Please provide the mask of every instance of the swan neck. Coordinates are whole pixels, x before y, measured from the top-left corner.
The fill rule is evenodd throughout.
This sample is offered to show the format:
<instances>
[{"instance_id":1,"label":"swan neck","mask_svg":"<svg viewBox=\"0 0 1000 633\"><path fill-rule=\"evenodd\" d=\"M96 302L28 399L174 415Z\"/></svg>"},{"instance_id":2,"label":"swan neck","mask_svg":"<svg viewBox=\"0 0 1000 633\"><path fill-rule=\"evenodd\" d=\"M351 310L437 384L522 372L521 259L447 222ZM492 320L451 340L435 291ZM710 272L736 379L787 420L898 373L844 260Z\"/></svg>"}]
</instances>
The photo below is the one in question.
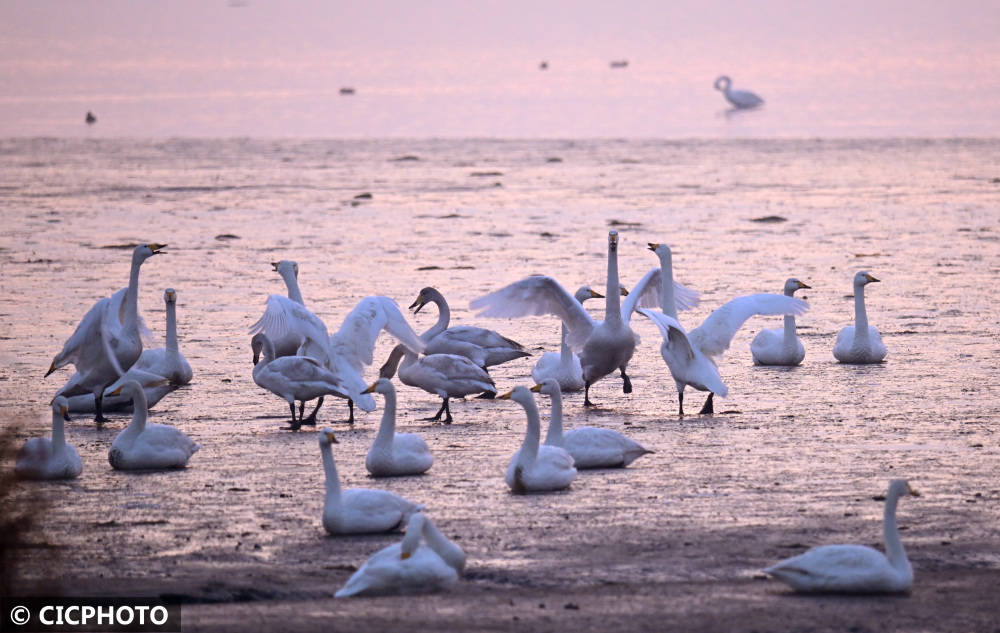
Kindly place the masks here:
<instances>
[{"instance_id":1,"label":"swan neck","mask_svg":"<svg viewBox=\"0 0 1000 633\"><path fill-rule=\"evenodd\" d=\"M428 341L447 329L450 322L450 309L444 297L438 293L431 294L430 300L437 306L439 314L437 322L428 330L421 337L424 341Z\"/></svg>"},{"instance_id":2,"label":"swan neck","mask_svg":"<svg viewBox=\"0 0 1000 633\"><path fill-rule=\"evenodd\" d=\"M560 366L564 368L570 368L572 365L572 351L567 342L568 331L565 324L561 324L561 331L560 356L559 358Z\"/></svg>"},{"instance_id":3,"label":"swan neck","mask_svg":"<svg viewBox=\"0 0 1000 633\"><path fill-rule=\"evenodd\" d=\"M128 429L134 429L133 433L137 434L141 433L146 429L148 414L148 407L147 400L144 389L140 388L134 392L132 399L133 409L133 416Z\"/></svg>"},{"instance_id":4,"label":"swan neck","mask_svg":"<svg viewBox=\"0 0 1000 633\"><path fill-rule=\"evenodd\" d=\"M396 373L399 368L400 363L404 356L406 349L403 344L397 344L392 350L386 361L380 369L380 377L391 379Z\"/></svg>"},{"instance_id":5,"label":"swan neck","mask_svg":"<svg viewBox=\"0 0 1000 633\"><path fill-rule=\"evenodd\" d=\"M174 302L167 302L166 307L166 349L168 353L175 354L179 353L179 346L177 334L176 305Z\"/></svg>"},{"instance_id":6,"label":"swan neck","mask_svg":"<svg viewBox=\"0 0 1000 633\"><path fill-rule=\"evenodd\" d=\"M663 313L677 320L677 313L674 292L672 265L672 254L668 252L660 257L661 263L661 309Z\"/></svg>"},{"instance_id":7,"label":"swan neck","mask_svg":"<svg viewBox=\"0 0 1000 633\"><path fill-rule=\"evenodd\" d=\"M785 344L793 344L796 338L796 326L795 317L791 315L784 315L784 324L783 339Z\"/></svg>"},{"instance_id":8,"label":"swan neck","mask_svg":"<svg viewBox=\"0 0 1000 633\"><path fill-rule=\"evenodd\" d=\"M287 288L288 298L297 303L304 306L304 302L296 276L292 270L284 270L281 274Z\"/></svg>"},{"instance_id":9,"label":"swan neck","mask_svg":"<svg viewBox=\"0 0 1000 633\"><path fill-rule=\"evenodd\" d=\"M321 452L325 476L326 502L339 505L341 498L341 490L338 473L332 453L332 449L329 443L324 443L321 447Z\"/></svg>"},{"instance_id":10,"label":"swan neck","mask_svg":"<svg viewBox=\"0 0 1000 633\"><path fill-rule=\"evenodd\" d=\"M855 303L855 339L863 338L867 340L869 328L864 297L864 285L855 285L854 299Z\"/></svg>"},{"instance_id":11,"label":"swan neck","mask_svg":"<svg viewBox=\"0 0 1000 633\"><path fill-rule=\"evenodd\" d=\"M393 390L383 394L385 396L384 409L378 433L373 445L380 447L390 447L395 434L396 416L396 394Z\"/></svg>"},{"instance_id":12,"label":"swan neck","mask_svg":"<svg viewBox=\"0 0 1000 633\"><path fill-rule=\"evenodd\" d=\"M465 556L461 548L450 542L431 520L424 521L423 536L429 547L436 553L450 566L460 573L464 569L465 561Z\"/></svg>"},{"instance_id":13,"label":"swan neck","mask_svg":"<svg viewBox=\"0 0 1000 633\"><path fill-rule=\"evenodd\" d=\"M551 404L550 419L545 442L546 445L557 446L562 447L563 443L562 404L561 392L556 392L551 395Z\"/></svg>"},{"instance_id":14,"label":"swan neck","mask_svg":"<svg viewBox=\"0 0 1000 633\"><path fill-rule=\"evenodd\" d=\"M622 316L620 312L620 286L618 266L617 250L609 244L608 254L606 300L605 321L622 322Z\"/></svg>"},{"instance_id":15,"label":"swan neck","mask_svg":"<svg viewBox=\"0 0 1000 633\"><path fill-rule=\"evenodd\" d=\"M58 453L62 451L66 445L64 420L60 412L54 410L52 420L52 445L53 453Z\"/></svg>"},{"instance_id":16,"label":"swan neck","mask_svg":"<svg viewBox=\"0 0 1000 633\"><path fill-rule=\"evenodd\" d=\"M527 418L527 425L525 437L519 454L518 465L524 468L530 467L536 460L539 448L540 432L540 416L533 398L523 403Z\"/></svg>"},{"instance_id":17,"label":"swan neck","mask_svg":"<svg viewBox=\"0 0 1000 633\"><path fill-rule=\"evenodd\" d=\"M134 255L132 262L130 272L129 282L124 301L124 326L134 326L137 322L137 300L139 285L139 272L143 260L138 255Z\"/></svg>"},{"instance_id":18,"label":"swan neck","mask_svg":"<svg viewBox=\"0 0 1000 633\"><path fill-rule=\"evenodd\" d=\"M885 503L883 525L885 545L888 559L893 566L898 569L905 569L909 564L900 537L896 516L899 494L890 493L887 497Z\"/></svg>"}]
</instances>

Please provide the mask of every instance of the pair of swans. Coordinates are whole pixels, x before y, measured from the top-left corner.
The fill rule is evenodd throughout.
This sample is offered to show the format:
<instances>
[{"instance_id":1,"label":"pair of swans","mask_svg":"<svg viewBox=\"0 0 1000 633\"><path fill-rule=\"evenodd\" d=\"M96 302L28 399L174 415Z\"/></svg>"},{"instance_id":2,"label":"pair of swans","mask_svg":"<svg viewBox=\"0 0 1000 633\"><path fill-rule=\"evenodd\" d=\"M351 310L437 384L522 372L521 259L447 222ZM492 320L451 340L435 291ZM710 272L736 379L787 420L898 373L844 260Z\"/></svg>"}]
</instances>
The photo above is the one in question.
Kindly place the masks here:
<instances>
[{"instance_id":1,"label":"pair of swans","mask_svg":"<svg viewBox=\"0 0 1000 633\"><path fill-rule=\"evenodd\" d=\"M512 492L519 494L560 490L568 487L577 476L573 457L562 447L548 444L540 445L540 419L538 409L531 390L526 387L518 386L498 398L514 400L524 408L527 419L526 433L522 446L513 456L506 471L505 480Z\"/></svg>"},{"instance_id":2,"label":"pair of swans","mask_svg":"<svg viewBox=\"0 0 1000 633\"><path fill-rule=\"evenodd\" d=\"M377 435L366 457L365 464L368 471L375 477L417 475L426 472L433 464L433 457L425 440L416 434L395 432L397 398L395 389L390 379L381 378L366 389L368 393L376 392L382 394L385 400L383 415Z\"/></svg>"},{"instance_id":3,"label":"pair of swans","mask_svg":"<svg viewBox=\"0 0 1000 633\"><path fill-rule=\"evenodd\" d=\"M102 407L106 412L131 408L131 400L125 398L108 395L129 380L134 380L140 383L145 389L148 407L152 407L167 394L179 387L189 383L194 375L188 362L179 349L176 312L177 292L170 287L163 292L166 311L166 332L165 347L152 349L144 349L135 363L128 369L124 375L104 390ZM69 397L69 411L74 412L93 412L95 408L95 399L90 393Z\"/></svg>"},{"instance_id":4,"label":"pair of swans","mask_svg":"<svg viewBox=\"0 0 1000 633\"><path fill-rule=\"evenodd\" d=\"M714 83L714 88L722 92L726 100L737 109L748 109L757 107L763 104L764 100L753 92L744 90L734 90L731 88L732 80L727 76L724 75L717 78Z\"/></svg>"},{"instance_id":5,"label":"pair of swans","mask_svg":"<svg viewBox=\"0 0 1000 633\"><path fill-rule=\"evenodd\" d=\"M87 312L61 351L54 358L45 376L70 363L75 366L76 371L66 384L57 391L55 395L68 397L89 394L94 398L95 421L100 424L107 420L103 414L103 394L107 388L125 374L124 368L130 368L138 359L142 351L141 329L146 330L138 314L137 303L140 267L150 257L160 254L165 245L154 243L137 245L133 251L128 286L110 297L102 298Z\"/></svg>"},{"instance_id":6,"label":"pair of swans","mask_svg":"<svg viewBox=\"0 0 1000 633\"><path fill-rule=\"evenodd\" d=\"M51 438L39 437L28 439L18 453L15 464L15 474L22 479L41 480L70 479L78 477L82 471L82 462L76 449L66 441L64 421L69 421L69 402L65 396L56 396L52 402L52 431Z\"/></svg>"},{"instance_id":7,"label":"pair of swans","mask_svg":"<svg viewBox=\"0 0 1000 633\"><path fill-rule=\"evenodd\" d=\"M364 368L373 362L373 352L378 335L384 330L411 349L422 352L425 344L408 324L394 301L388 297L372 296L363 298L345 318L338 331L329 336L325 323L303 305L301 292L297 282L298 265L288 260L271 263L285 281L289 297L273 294L268 297L265 312L250 329L251 334L265 334L274 344L275 357L298 356L313 358L338 378L344 389L336 394L347 399L350 412L348 423L354 423L354 404L367 412L375 409L374 398L364 392L368 385L363 376ZM300 421L293 420L291 429L305 423L315 424L316 414L322 403L322 396L311 415L302 421L304 402L300 408Z\"/></svg>"},{"instance_id":8,"label":"pair of swans","mask_svg":"<svg viewBox=\"0 0 1000 633\"><path fill-rule=\"evenodd\" d=\"M433 522L422 513L418 512L409 517L405 535L401 542L393 544L376 552L352 575L344 586L335 593L335 597L368 596L430 593L447 589L455 584L465 567L466 559L464 551L445 537Z\"/></svg>"},{"instance_id":9,"label":"pair of swans","mask_svg":"<svg viewBox=\"0 0 1000 633\"><path fill-rule=\"evenodd\" d=\"M119 470L152 470L184 468L193 454L201 447L176 427L148 422L148 410L145 393L142 385L135 381L129 380L111 394L120 395L132 400L133 416L128 426L117 435L113 441L109 453L109 461L112 467Z\"/></svg>"},{"instance_id":10,"label":"pair of swans","mask_svg":"<svg viewBox=\"0 0 1000 633\"><path fill-rule=\"evenodd\" d=\"M913 582L913 570L901 542L896 517L898 500L905 495L920 496L904 479L891 480L885 500L883 526L886 554L867 546L852 544L826 545L813 548L800 555L785 559L763 571L801 592L850 593L896 593L909 591Z\"/></svg>"},{"instance_id":11,"label":"pair of swans","mask_svg":"<svg viewBox=\"0 0 1000 633\"><path fill-rule=\"evenodd\" d=\"M756 365L781 366L795 366L800 364L804 358L805 352L804 346L796 334L796 325L794 315L784 315L784 328L762 330L755 337L751 343L751 351L753 360ZM788 278L785 283L783 289L784 295L791 297L798 289L810 289L811 287L795 278Z\"/></svg>"},{"instance_id":12,"label":"pair of swans","mask_svg":"<svg viewBox=\"0 0 1000 633\"><path fill-rule=\"evenodd\" d=\"M734 335L752 315L803 314L808 308L808 304L794 297L763 293L735 298L713 311L697 329L687 332L677 319L677 306L672 296L672 254L667 244L651 243L647 246L659 257L661 290L658 297L662 313L639 307L640 312L656 324L662 335L661 354L671 373L678 391L679 413L683 417L683 394L686 386L710 393L700 413L705 414L713 413L713 395L727 396L728 389L721 379L715 359L720 357L728 349Z\"/></svg>"},{"instance_id":13,"label":"pair of swans","mask_svg":"<svg viewBox=\"0 0 1000 633\"><path fill-rule=\"evenodd\" d=\"M855 325L845 327L839 333L833 351L834 356L840 363L855 364L868 364L881 362L887 354L887 350L876 327L869 325L864 298L864 289L867 284L880 281L865 271L860 271L853 277L853 285L855 308Z\"/></svg>"},{"instance_id":14,"label":"pair of swans","mask_svg":"<svg viewBox=\"0 0 1000 633\"><path fill-rule=\"evenodd\" d=\"M331 444L338 443L332 429L326 428L319 433L318 439L325 475L325 492L322 522L325 530L331 535L377 533L393 531L402 528L414 513L424 509L424 507L388 491L362 488L342 489L332 452Z\"/></svg>"},{"instance_id":15,"label":"pair of swans","mask_svg":"<svg viewBox=\"0 0 1000 633\"><path fill-rule=\"evenodd\" d=\"M547 395L551 398L550 420L544 445L560 447L571 455L576 469L611 468L624 468L643 455L654 452L645 448L637 442L612 429L591 427L578 427L563 433L561 388L555 379L549 379L532 387L530 391Z\"/></svg>"}]
</instances>

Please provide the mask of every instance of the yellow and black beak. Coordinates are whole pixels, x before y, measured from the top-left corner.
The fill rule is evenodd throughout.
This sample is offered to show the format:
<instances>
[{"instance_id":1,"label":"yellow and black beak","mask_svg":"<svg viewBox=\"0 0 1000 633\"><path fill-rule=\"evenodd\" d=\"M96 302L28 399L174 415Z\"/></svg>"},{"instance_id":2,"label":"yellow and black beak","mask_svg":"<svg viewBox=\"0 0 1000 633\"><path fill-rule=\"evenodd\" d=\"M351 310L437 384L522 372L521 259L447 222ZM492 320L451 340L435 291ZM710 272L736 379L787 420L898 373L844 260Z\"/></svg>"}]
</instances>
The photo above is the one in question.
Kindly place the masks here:
<instances>
[{"instance_id":1,"label":"yellow and black beak","mask_svg":"<svg viewBox=\"0 0 1000 633\"><path fill-rule=\"evenodd\" d=\"M908 489L908 493L912 496L916 497L920 497L921 493L917 490L911 487L907 484Z\"/></svg>"},{"instance_id":2,"label":"yellow and black beak","mask_svg":"<svg viewBox=\"0 0 1000 633\"><path fill-rule=\"evenodd\" d=\"M328 444L334 444L339 443L335 436L334 432L333 431L324 431L325 438Z\"/></svg>"},{"instance_id":3,"label":"yellow and black beak","mask_svg":"<svg viewBox=\"0 0 1000 633\"><path fill-rule=\"evenodd\" d=\"M879 282L880 280L874 277L870 274L866 273L865 277L868 282Z\"/></svg>"},{"instance_id":4,"label":"yellow and black beak","mask_svg":"<svg viewBox=\"0 0 1000 633\"><path fill-rule=\"evenodd\" d=\"M811 289L811 286L808 285L798 280L797 285L798 289Z\"/></svg>"},{"instance_id":5,"label":"yellow and black beak","mask_svg":"<svg viewBox=\"0 0 1000 633\"><path fill-rule=\"evenodd\" d=\"M60 407L60 413L65 421L70 421L71 419L69 415L68 407L64 405Z\"/></svg>"},{"instance_id":6,"label":"yellow and black beak","mask_svg":"<svg viewBox=\"0 0 1000 633\"><path fill-rule=\"evenodd\" d=\"M414 310L414 314L418 313L427 302L427 301L423 294L420 294L416 299L408 308L411 309L417 308Z\"/></svg>"},{"instance_id":7,"label":"yellow and black beak","mask_svg":"<svg viewBox=\"0 0 1000 633\"><path fill-rule=\"evenodd\" d=\"M273 268L274 271L278 271L279 263L280 262L271 262L271 264Z\"/></svg>"},{"instance_id":8,"label":"yellow and black beak","mask_svg":"<svg viewBox=\"0 0 1000 633\"><path fill-rule=\"evenodd\" d=\"M620 286L620 295L623 296L627 296L630 294L629 293L628 289L623 286Z\"/></svg>"},{"instance_id":9,"label":"yellow and black beak","mask_svg":"<svg viewBox=\"0 0 1000 633\"><path fill-rule=\"evenodd\" d=\"M590 297L593 298L604 298L604 295L601 294L591 289L589 292L590 292Z\"/></svg>"},{"instance_id":10,"label":"yellow and black beak","mask_svg":"<svg viewBox=\"0 0 1000 633\"><path fill-rule=\"evenodd\" d=\"M360 393L366 394L375 392L377 383L372 383L370 386Z\"/></svg>"},{"instance_id":11,"label":"yellow and black beak","mask_svg":"<svg viewBox=\"0 0 1000 633\"><path fill-rule=\"evenodd\" d=\"M151 250L154 255L159 254L164 254L159 252L168 245L164 244L152 243L146 245Z\"/></svg>"},{"instance_id":12,"label":"yellow and black beak","mask_svg":"<svg viewBox=\"0 0 1000 633\"><path fill-rule=\"evenodd\" d=\"M536 384L530 388L530 391L537 393L540 393L542 386L541 384Z\"/></svg>"},{"instance_id":13,"label":"yellow and black beak","mask_svg":"<svg viewBox=\"0 0 1000 633\"><path fill-rule=\"evenodd\" d=\"M648 247L648 249L655 252L659 246L659 244L657 243L647 243Z\"/></svg>"},{"instance_id":14,"label":"yellow and black beak","mask_svg":"<svg viewBox=\"0 0 1000 633\"><path fill-rule=\"evenodd\" d=\"M113 396L120 396L123 389L123 386L120 386L108 395Z\"/></svg>"},{"instance_id":15,"label":"yellow and black beak","mask_svg":"<svg viewBox=\"0 0 1000 633\"><path fill-rule=\"evenodd\" d=\"M513 393L513 390L511 390L506 393L497 397L497 399L501 399L508 400L510 399Z\"/></svg>"}]
</instances>

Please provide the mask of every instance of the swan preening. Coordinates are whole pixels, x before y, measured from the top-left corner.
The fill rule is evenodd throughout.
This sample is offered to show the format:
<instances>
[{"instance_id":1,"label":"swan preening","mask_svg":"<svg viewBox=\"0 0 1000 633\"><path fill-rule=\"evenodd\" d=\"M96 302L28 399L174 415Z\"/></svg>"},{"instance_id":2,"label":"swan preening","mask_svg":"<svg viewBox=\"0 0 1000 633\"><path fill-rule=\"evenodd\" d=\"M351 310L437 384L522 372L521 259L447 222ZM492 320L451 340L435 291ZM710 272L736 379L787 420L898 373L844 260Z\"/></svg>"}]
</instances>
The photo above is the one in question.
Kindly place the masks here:
<instances>
[{"instance_id":1,"label":"swan preening","mask_svg":"<svg viewBox=\"0 0 1000 633\"><path fill-rule=\"evenodd\" d=\"M123 375L137 360L142 352L141 325L137 304L140 266L149 258L162 252L163 244L149 243L136 246L133 252L128 286L110 297L99 300L85 315L59 354L54 357L46 376L67 364L73 363L77 372L55 394L70 397L89 393L94 399L95 421L102 423L107 420L103 415L103 395L106 389Z\"/></svg>"},{"instance_id":2,"label":"swan preening","mask_svg":"<svg viewBox=\"0 0 1000 633\"><path fill-rule=\"evenodd\" d=\"M573 465L578 469L625 467L643 455L652 452L633 440L612 429L589 427L578 427L563 433L561 392L558 382L553 379L548 379L541 384L537 384L530 390L551 396L551 415L544 446L555 446L566 450L573 459Z\"/></svg>"},{"instance_id":3,"label":"swan preening","mask_svg":"<svg viewBox=\"0 0 1000 633\"><path fill-rule=\"evenodd\" d=\"M813 548L800 555L786 559L763 570L800 592L852 593L896 593L909 591L913 582L913 571L901 542L896 517L897 501L904 495L920 496L904 479L891 480L885 500L883 526L886 554L867 546L851 544L839 545L826 545Z\"/></svg>"},{"instance_id":4,"label":"swan preening","mask_svg":"<svg viewBox=\"0 0 1000 633\"><path fill-rule=\"evenodd\" d=\"M550 445L540 445L540 416L532 393L527 387L519 386L498 398L503 399L512 399L525 409L527 424L525 436L522 446L513 456L506 472L505 480L512 492L520 494L536 492L560 490L568 487L576 477L577 473L572 456L562 447Z\"/></svg>"},{"instance_id":5,"label":"swan preening","mask_svg":"<svg viewBox=\"0 0 1000 633\"><path fill-rule=\"evenodd\" d=\"M327 428L320 431L318 439L325 475L325 492L322 522L326 531L333 535L346 534L377 533L387 532L399 529L409 521L411 515L425 508L386 490L355 488L342 490L332 451L331 444L338 443L332 430Z\"/></svg>"},{"instance_id":6,"label":"swan preening","mask_svg":"<svg viewBox=\"0 0 1000 633\"><path fill-rule=\"evenodd\" d=\"M375 440L366 457L365 464L368 471L375 477L414 475L425 473L433 465L433 457L424 439L413 433L395 433L396 401L396 391L390 380L385 378L381 378L368 388L366 392L377 392L383 395L385 400L383 417Z\"/></svg>"},{"instance_id":7,"label":"swan preening","mask_svg":"<svg viewBox=\"0 0 1000 633\"><path fill-rule=\"evenodd\" d=\"M447 589L454 585L464 569L466 558L462 549L447 539L428 517L418 511L409 518L405 535L401 542L385 547L374 554L352 575L344 586L336 592L335 597L367 596L428 593Z\"/></svg>"},{"instance_id":8,"label":"swan preening","mask_svg":"<svg viewBox=\"0 0 1000 633\"><path fill-rule=\"evenodd\" d=\"M756 365L794 366L801 363L805 355L805 350L801 341L796 335L796 325L794 315L784 315L784 327L780 329L766 329L758 333L751 343L751 351L753 360ZM796 290L812 288L796 278L788 278L783 288L785 296L793 296Z\"/></svg>"},{"instance_id":9,"label":"swan preening","mask_svg":"<svg viewBox=\"0 0 1000 633\"><path fill-rule=\"evenodd\" d=\"M869 325L867 315L864 297L864 289L867 284L880 281L865 271L860 271L854 276L853 285L855 308L855 325L845 327L839 333L833 351L834 357L842 363L855 364L867 364L881 362L887 354L887 350L876 327Z\"/></svg>"},{"instance_id":10,"label":"swan preening","mask_svg":"<svg viewBox=\"0 0 1000 633\"><path fill-rule=\"evenodd\" d=\"M18 453L15 464L15 473L19 478L37 480L70 479L78 477L82 471L82 462L75 448L66 441L64 422L69 420L67 398L57 395L52 402L52 438L38 437L28 439Z\"/></svg>"},{"instance_id":11,"label":"swan preening","mask_svg":"<svg viewBox=\"0 0 1000 633\"><path fill-rule=\"evenodd\" d=\"M669 247L664 244L649 243L649 248L660 257L662 290L660 294L662 314L639 308L641 313L654 321L662 335L661 354L671 373L678 391L679 413L683 417L683 393L686 385L701 391L708 391L709 395L700 413L709 414L713 412L713 398L715 394L725 397L728 391L719 374L716 361L729 347L733 337L746 320L755 315L803 314L808 308L808 304L793 297L764 293L735 298L713 311L700 326L688 333L677 320L676 306L671 300L672 261Z\"/></svg>"},{"instance_id":12,"label":"swan preening","mask_svg":"<svg viewBox=\"0 0 1000 633\"><path fill-rule=\"evenodd\" d=\"M723 75L718 77L713 84L716 90L722 91L726 100L738 109L748 109L760 106L764 103L763 99L751 91L731 89L732 80L727 76Z\"/></svg>"},{"instance_id":13,"label":"swan preening","mask_svg":"<svg viewBox=\"0 0 1000 633\"><path fill-rule=\"evenodd\" d=\"M449 327L450 319L450 309L443 295L436 288L426 287L421 290L416 299L409 307L417 314L427 303L435 303L439 312L438 322L420 336L426 344L424 354L455 354L467 357L481 367L485 368L530 355L521 344L503 336L493 330L472 326L459 326Z\"/></svg>"},{"instance_id":14,"label":"swan preening","mask_svg":"<svg viewBox=\"0 0 1000 633\"><path fill-rule=\"evenodd\" d=\"M133 416L128 426L117 435L113 441L109 453L109 461L113 468L121 470L135 470L184 468L192 455L201 447L180 430L172 426L151 423L147 423L148 411L143 387L135 381L127 381L112 394L123 395L133 400Z\"/></svg>"}]
</instances>

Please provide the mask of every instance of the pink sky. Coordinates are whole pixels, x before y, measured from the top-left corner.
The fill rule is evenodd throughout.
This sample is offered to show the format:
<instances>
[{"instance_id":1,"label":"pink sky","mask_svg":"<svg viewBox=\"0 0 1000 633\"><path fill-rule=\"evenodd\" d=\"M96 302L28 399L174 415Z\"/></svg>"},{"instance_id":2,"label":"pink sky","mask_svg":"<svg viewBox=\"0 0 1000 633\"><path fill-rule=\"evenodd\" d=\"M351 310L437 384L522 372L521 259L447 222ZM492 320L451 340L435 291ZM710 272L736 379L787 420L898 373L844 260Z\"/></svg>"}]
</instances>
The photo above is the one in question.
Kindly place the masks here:
<instances>
[{"instance_id":1,"label":"pink sky","mask_svg":"<svg viewBox=\"0 0 1000 633\"><path fill-rule=\"evenodd\" d=\"M1000 3L980 2L739 2L631 2L620 8L606 2L420 2L389 0L366 2L179 1L0 1L0 136L315 136L319 137L444 136L554 137L885 136L997 136L1000 93ZM765 109L726 118L723 98L710 85L722 72L766 99ZM100 121L91 129L82 124L85 111L94 110ZM610 70L611 59L629 59L628 69ZM352 98L338 95L339 87L350 85L358 91ZM549 61L549 71L537 70L542 59Z\"/></svg>"}]
</instances>

